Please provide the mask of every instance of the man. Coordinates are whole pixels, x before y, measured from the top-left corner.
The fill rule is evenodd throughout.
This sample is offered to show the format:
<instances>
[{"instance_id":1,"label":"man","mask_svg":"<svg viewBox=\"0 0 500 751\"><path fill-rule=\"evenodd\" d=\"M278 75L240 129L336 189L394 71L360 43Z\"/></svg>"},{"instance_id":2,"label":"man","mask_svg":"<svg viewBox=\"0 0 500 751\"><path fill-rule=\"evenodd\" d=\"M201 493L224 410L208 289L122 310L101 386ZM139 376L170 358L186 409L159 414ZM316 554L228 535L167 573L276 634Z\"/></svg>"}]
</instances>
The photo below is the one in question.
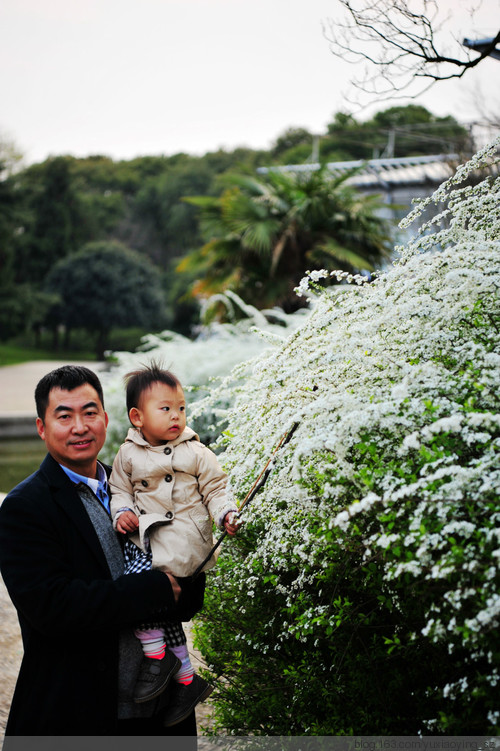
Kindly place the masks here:
<instances>
[{"instance_id":1,"label":"man","mask_svg":"<svg viewBox=\"0 0 500 751\"><path fill-rule=\"evenodd\" d=\"M0 507L0 571L18 614L25 649L7 726L6 736L36 736L197 735L194 713L182 723L166 730L161 719L168 703L168 690L156 699L142 704L133 703L132 692L142 659L142 649L133 635L133 627L161 610L180 620L189 620L202 605L204 579L190 583L156 570L123 576L122 548L110 521L107 469L96 459L105 441L108 418L104 410L102 387L96 375L85 367L64 366L43 377L35 390L38 432L49 452L39 469L10 492Z\"/></svg>"}]
</instances>

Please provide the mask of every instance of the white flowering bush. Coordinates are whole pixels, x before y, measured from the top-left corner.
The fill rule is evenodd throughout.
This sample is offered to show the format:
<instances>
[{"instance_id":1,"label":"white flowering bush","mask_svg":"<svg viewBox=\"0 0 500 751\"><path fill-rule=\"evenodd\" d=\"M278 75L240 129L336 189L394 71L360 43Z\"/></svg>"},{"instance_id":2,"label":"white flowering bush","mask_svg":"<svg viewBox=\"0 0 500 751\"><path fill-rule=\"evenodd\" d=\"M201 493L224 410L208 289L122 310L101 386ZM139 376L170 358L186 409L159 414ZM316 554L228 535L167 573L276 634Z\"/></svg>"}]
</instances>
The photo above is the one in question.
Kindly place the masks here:
<instances>
[{"instance_id":1,"label":"white flowering bush","mask_svg":"<svg viewBox=\"0 0 500 751\"><path fill-rule=\"evenodd\" d=\"M278 309L260 311L245 302L229 290L225 295L218 295L206 301L201 312L202 319L209 305L219 303L227 307L229 319L233 321L226 324L212 323L208 326L201 326L196 338L192 339L170 331L165 331L158 335L151 334L144 337L140 349L135 352L113 352L114 362L110 369L101 375L106 409L110 416L106 444L102 454L103 459L111 463L130 426L126 409L124 379L126 374L140 368L154 360L172 371L180 380L185 390L188 404L188 422L206 444L216 438L220 431L219 421L227 409L233 397L229 391L220 394L217 400L212 399L209 407L203 401L203 409L197 408L197 403L206 395L209 388L241 364L233 377L238 378L251 367L251 360L268 348L275 345L298 326L309 313L305 308L292 315L286 315Z\"/></svg>"},{"instance_id":2,"label":"white flowering bush","mask_svg":"<svg viewBox=\"0 0 500 751\"><path fill-rule=\"evenodd\" d=\"M196 623L197 642L208 664L207 675L216 683L216 732L265 735L426 734L475 735L500 731L499 639L500 477L500 310L500 185L498 141L480 153L411 214L408 222L435 201L440 211L400 252L400 260L369 285L361 278L341 278L346 283L323 289L317 271L297 291L315 297L314 310L300 328L214 388L210 397L198 403L201 410L228 398L227 427L220 441L226 449L221 458L241 501L283 434L298 422L292 440L275 456L267 483L244 512L245 524L236 539L225 541L217 568L210 573L205 606ZM491 173L473 188L469 179L487 166Z\"/></svg>"}]
</instances>

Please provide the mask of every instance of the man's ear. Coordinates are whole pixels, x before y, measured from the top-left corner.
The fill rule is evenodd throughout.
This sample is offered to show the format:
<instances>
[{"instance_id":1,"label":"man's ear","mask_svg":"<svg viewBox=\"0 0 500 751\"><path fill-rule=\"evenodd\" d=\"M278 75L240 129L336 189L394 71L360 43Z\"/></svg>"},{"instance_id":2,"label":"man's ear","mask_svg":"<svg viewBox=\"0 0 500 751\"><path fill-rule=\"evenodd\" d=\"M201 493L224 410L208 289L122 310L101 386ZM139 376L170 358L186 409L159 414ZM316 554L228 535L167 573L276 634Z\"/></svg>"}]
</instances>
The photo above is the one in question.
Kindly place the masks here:
<instances>
[{"instance_id":1,"label":"man's ear","mask_svg":"<svg viewBox=\"0 0 500 751\"><path fill-rule=\"evenodd\" d=\"M36 421L36 426L38 434L43 441L45 436L44 424L43 420L37 416Z\"/></svg>"},{"instance_id":2,"label":"man's ear","mask_svg":"<svg viewBox=\"0 0 500 751\"><path fill-rule=\"evenodd\" d=\"M143 423L142 414L140 410L136 407L132 407L129 412L129 417L130 421L134 426L138 428L142 427Z\"/></svg>"}]
</instances>

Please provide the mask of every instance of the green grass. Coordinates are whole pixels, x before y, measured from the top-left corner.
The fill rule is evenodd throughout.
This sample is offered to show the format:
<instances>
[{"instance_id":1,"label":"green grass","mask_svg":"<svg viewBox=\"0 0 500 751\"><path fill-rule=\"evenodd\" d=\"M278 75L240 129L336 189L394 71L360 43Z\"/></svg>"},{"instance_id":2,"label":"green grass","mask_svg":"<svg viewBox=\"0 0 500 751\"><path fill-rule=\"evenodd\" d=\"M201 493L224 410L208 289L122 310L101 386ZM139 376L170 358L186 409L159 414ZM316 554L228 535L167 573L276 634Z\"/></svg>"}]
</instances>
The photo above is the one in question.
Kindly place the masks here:
<instances>
[{"instance_id":1,"label":"green grass","mask_svg":"<svg viewBox=\"0 0 500 751\"><path fill-rule=\"evenodd\" d=\"M37 470L46 453L46 447L44 442L39 438L36 437L32 438L4 440L0 441L0 493L8 493L12 488L25 478Z\"/></svg>"},{"instance_id":2,"label":"green grass","mask_svg":"<svg viewBox=\"0 0 500 751\"><path fill-rule=\"evenodd\" d=\"M51 350L41 349L12 344L6 344L0 343L0 366L19 364L24 362L44 360L95 361L95 355L89 352L75 352L59 351L55 352Z\"/></svg>"},{"instance_id":3,"label":"green grass","mask_svg":"<svg viewBox=\"0 0 500 751\"><path fill-rule=\"evenodd\" d=\"M71 349L66 350L62 348L56 350L51 346L52 338L46 331L41 338L40 346L35 346L34 335L28 333L6 342L0 342L0 366L11 365L37 360L84 361L96 362L96 357L93 347L92 337L85 331L79 330L73 333L71 341ZM145 329L135 327L127 329L117 329L111 332L108 349L112 351L134 351L141 343L141 337L148 333Z\"/></svg>"}]
</instances>

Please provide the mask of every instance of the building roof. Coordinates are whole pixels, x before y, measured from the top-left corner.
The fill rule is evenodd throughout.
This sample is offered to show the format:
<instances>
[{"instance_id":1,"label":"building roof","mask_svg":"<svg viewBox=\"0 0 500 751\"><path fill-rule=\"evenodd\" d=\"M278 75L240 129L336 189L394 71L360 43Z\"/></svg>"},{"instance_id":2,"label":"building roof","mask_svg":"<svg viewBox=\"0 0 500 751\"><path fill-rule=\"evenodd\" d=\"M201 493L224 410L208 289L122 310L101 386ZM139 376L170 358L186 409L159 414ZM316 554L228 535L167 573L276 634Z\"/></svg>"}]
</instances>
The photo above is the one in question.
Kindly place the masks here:
<instances>
[{"instance_id":1,"label":"building roof","mask_svg":"<svg viewBox=\"0 0 500 751\"><path fill-rule=\"evenodd\" d=\"M384 189L414 185L439 185L453 174L460 160L458 154L441 154L435 155L394 158L382 158L378 159L331 162L325 165L335 178L355 170L357 171L345 181L361 190L380 188ZM307 163L299 165L289 165L273 167L261 167L256 170L260 173L265 174L271 171L294 172L307 172L317 170L322 166L318 163Z\"/></svg>"}]
</instances>

